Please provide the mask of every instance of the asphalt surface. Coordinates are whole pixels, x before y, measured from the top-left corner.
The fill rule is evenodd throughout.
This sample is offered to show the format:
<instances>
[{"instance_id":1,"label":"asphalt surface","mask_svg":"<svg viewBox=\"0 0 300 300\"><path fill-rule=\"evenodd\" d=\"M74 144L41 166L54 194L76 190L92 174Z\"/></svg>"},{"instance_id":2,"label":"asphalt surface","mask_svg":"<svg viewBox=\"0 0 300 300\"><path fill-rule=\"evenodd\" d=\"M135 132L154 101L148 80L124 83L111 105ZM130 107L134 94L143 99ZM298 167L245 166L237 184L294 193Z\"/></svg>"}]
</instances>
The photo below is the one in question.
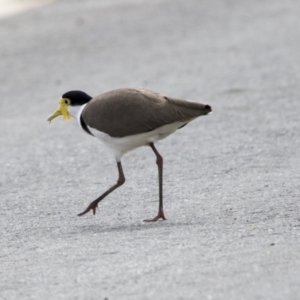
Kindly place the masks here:
<instances>
[{"instance_id":1,"label":"asphalt surface","mask_svg":"<svg viewBox=\"0 0 300 300\"><path fill-rule=\"evenodd\" d=\"M0 299L250 299L300 299L300 217L299 212L300 84L300 2L275 0L254 1L178 0L126 1L67 0L56 2L9 17L0 19L0 150L1 178ZM166 221L143 223L142 219L154 217L157 211L158 189L155 159L151 149L144 147L126 155L122 161L127 182L102 202L96 215L77 216L87 205L116 181L117 171L113 157L101 143L80 131L75 121L56 119L49 125L46 120L56 107L59 97L68 90L81 89L94 96L115 88L138 86L151 88L167 95L200 101L211 105L214 113L196 120L156 145L164 159L164 197Z\"/></svg>"}]
</instances>

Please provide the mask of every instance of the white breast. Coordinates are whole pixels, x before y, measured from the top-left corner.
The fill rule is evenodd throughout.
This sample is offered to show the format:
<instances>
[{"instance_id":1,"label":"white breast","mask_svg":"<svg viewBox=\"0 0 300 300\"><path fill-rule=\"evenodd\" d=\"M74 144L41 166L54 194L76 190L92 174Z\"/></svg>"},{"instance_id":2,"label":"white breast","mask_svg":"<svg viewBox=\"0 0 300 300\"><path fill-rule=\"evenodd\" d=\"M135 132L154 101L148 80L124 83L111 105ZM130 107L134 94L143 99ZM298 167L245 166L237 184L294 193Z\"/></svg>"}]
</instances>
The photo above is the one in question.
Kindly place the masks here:
<instances>
[{"instance_id":1,"label":"white breast","mask_svg":"<svg viewBox=\"0 0 300 300\"><path fill-rule=\"evenodd\" d=\"M176 130L187 122L174 122L174 123L162 126L152 131L148 132L119 138L115 137L112 137L105 133L99 131L95 129L88 126L88 127L92 134L114 152L115 155L118 160L127 152L139 147L146 145L152 142L157 142L157 141L165 138Z\"/></svg>"}]
</instances>

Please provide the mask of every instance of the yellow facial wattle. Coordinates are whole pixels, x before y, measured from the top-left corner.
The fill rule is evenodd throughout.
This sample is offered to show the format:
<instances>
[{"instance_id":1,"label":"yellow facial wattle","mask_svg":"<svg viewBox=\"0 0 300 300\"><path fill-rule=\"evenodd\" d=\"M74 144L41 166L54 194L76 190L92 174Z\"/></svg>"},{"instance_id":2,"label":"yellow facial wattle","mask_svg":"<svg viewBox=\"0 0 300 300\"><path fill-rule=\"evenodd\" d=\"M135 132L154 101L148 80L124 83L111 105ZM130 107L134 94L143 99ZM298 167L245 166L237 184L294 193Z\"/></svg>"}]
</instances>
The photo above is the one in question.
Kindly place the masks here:
<instances>
[{"instance_id":1,"label":"yellow facial wattle","mask_svg":"<svg viewBox=\"0 0 300 300\"><path fill-rule=\"evenodd\" d=\"M50 122L55 118L60 115L62 115L65 120L70 119L71 117L71 115L69 114L67 106L68 106L69 100L70 99L65 99L61 97L59 101L59 105L57 110L51 114L47 120Z\"/></svg>"}]
</instances>

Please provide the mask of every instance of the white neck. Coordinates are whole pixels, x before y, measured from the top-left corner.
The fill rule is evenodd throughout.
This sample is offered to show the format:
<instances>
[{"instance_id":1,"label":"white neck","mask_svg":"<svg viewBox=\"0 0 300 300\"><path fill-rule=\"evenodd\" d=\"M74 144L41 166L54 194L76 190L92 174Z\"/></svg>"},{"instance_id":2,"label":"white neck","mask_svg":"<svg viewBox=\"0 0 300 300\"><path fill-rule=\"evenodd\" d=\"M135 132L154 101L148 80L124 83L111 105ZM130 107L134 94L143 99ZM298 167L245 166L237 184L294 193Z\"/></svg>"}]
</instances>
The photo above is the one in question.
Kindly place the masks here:
<instances>
[{"instance_id":1,"label":"white neck","mask_svg":"<svg viewBox=\"0 0 300 300\"><path fill-rule=\"evenodd\" d=\"M80 126L80 117L83 110L86 105L85 103L84 105L78 106L68 106L68 111L71 116L76 119Z\"/></svg>"}]
</instances>

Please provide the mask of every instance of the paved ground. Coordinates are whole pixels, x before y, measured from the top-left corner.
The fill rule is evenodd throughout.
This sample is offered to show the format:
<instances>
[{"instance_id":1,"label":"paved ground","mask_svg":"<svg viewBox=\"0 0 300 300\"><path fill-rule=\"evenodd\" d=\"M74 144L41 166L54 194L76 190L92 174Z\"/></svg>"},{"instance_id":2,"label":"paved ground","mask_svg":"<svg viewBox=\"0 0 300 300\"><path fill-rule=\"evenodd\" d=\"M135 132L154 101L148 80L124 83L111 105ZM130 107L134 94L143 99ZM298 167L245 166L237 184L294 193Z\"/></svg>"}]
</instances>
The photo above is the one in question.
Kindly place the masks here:
<instances>
[{"instance_id":1,"label":"paved ground","mask_svg":"<svg viewBox=\"0 0 300 300\"><path fill-rule=\"evenodd\" d=\"M299 1L266 0L262 1L174 0L130 1L64 0L0 20L0 90L1 238L0 299L245 299L300 299L300 221L299 210L300 86ZM117 172L113 158L100 143L79 131L76 123L55 119L49 127L46 118L56 107L59 96L70 89L82 89L93 96L117 87L142 86L160 91L168 95L198 100L212 105L215 113L199 119L159 144L158 148L165 158L165 211L168 221L145 225L141 219L154 216L157 209L157 173L154 156L150 149L143 148L129 154L123 159L127 184L104 200L96 216L88 215L80 218L75 215L116 180Z\"/></svg>"}]
</instances>

